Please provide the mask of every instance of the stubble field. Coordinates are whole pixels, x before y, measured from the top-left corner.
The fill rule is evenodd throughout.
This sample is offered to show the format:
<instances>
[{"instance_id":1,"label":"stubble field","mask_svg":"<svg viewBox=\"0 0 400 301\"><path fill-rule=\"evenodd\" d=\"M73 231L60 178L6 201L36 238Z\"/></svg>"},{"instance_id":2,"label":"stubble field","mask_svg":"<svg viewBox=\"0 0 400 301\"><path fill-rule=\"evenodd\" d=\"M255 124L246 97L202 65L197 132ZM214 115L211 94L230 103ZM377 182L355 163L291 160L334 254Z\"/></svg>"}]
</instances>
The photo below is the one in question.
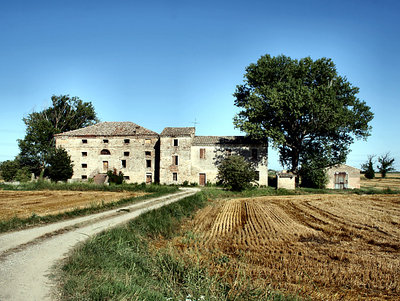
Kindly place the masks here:
<instances>
[{"instance_id":1,"label":"stubble field","mask_svg":"<svg viewBox=\"0 0 400 301\"><path fill-rule=\"evenodd\" d=\"M172 243L180 251L181 255L189 260L195 260L207 265L213 272L229 279L233 285L243 276L248 277L252 283L262 287L270 286L290 294L309 297L313 300L400 300L400 195L298 195L296 196L277 196L216 201L199 212L194 219L184 225L182 236L174 239Z\"/></svg>"},{"instance_id":2,"label":"stubble field","mask_svg":"<svg viewBox=\"0 0 400 301\"><path fill-rule=\"evenodd\" d=\"M96 191L52 191L48 190L40 191L0 191L0 220L6 220L14 217L23 218L29 217L34 213L40 216L59 213L74 209L88 207L92 205L97 205L103 203L107 203L119 200L125 198L137 197L146 194L142 192L118 192Z\"/></svg>"}]
</instances>

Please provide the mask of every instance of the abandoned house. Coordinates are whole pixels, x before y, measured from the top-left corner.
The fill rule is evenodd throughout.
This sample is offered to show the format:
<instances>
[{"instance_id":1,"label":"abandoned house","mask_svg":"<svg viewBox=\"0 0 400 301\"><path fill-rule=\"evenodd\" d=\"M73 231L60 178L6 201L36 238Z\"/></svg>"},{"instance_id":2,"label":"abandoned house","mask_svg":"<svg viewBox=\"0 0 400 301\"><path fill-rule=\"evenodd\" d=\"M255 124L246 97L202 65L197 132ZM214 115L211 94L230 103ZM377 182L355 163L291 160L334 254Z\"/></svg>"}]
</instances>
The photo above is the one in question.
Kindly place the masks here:
<instances>
[{"instance_id":1,"label":"abandoned house","mask_svg":"<svg viewBox=\"0 0 400 301\"><path fill-rule=\"evenodd\" d=\"M213 183L217 182L218 164L224 158L233 154L242 155L256 166L258 185L268 185L267 144L261 144L243 136L195 136L195 127L167 127L159 134L131 122L103 122L92 126L55 135L56 146L65 148L70 156L74 166L73 181L81 180L85 181L100 174L104 174L109 170L121 171L127 183L150 183L181 184L185 181L204 185L208 182Z\"/></svg>"},{"instance_id":2,"label":"abandoned house","mask_svg":"<svg viewBox=\"0 0 400 301\"><path fill-rule=\"evenodd\" d=\"M343 164L338 165L334 166L327 169L328 182L325 188L332 189L360 189L360 169Z\"/></svg>"}]
</instances>

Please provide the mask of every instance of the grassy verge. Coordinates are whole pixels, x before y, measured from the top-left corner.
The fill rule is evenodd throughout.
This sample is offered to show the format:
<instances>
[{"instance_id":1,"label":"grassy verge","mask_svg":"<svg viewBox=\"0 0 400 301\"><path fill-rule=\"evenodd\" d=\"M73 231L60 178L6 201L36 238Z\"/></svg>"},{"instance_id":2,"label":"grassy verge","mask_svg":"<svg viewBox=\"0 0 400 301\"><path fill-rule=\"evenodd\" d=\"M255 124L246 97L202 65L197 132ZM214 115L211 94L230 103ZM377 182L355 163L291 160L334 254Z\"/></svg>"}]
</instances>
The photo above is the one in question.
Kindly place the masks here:
<instances>
[{"instance_id":1,"label":"grassy verge","mask_svg":"<svg viewBox=\"0 0 400 301\"><path fill-rule=\"evenodd\" d=\"M0 220L0 233L13 230L17 230L34 226L50 223L72 218L100 212L147 199L160 196L177 191L179 189L175 186L153 185L135 185L131 184L125 185L118 185L103 186L87 184L63 184L41 183L30 183L22 187L25 189L18 189L18 187L6 187L9 188L15 188L11 190L63 190L86 191L93 191L97 190L104 191L142 191L150 193L140 197L125 198L117 201L107 203L93 204L84 208L78 208L57 214L42 216L35 214L28 218L21 218L15 217L5 220ZM4 185L0 185L0 189L3 188Z\"/></svg>"},{"instance_id":2,"label":"grassy verge","mask_svg":"<svg viewBox=\"0 0 400 301\"><path fill-rule=\"evenodd\" d=\"M267 288L258 288L253 286L250 280L245 277L238 277L234 284L229 283L223 276L213 276L198 262L186 262L172 247L154 247L160 237L169 238L179 234L180 224L185 218L189 218L200 208L207 204L207 193L202 192L165 207L147 213L132 221L126 226L110 230L96 236L77 249L73 253L64 263L60 277L62 300L146 300L150 301L163 300L278 300L297 300L293 298L284 296Z\"/></svg>"}]
</instances>

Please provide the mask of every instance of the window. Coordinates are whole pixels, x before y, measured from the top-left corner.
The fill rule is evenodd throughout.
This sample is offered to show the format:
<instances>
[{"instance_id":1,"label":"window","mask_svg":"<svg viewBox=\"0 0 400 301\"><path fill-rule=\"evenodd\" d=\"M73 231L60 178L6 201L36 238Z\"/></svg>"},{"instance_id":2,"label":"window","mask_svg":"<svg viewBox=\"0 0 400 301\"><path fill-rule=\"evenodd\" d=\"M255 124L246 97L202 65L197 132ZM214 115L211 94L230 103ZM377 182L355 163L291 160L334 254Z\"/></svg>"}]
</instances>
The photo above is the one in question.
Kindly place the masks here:
<instances>
[{"instance_id":1,"label":"window","mask_svg":"<svg viewBox=\"0 0 400 301\"><path fill-rule=\"evenodd\" d=\"M126 168L127 167L126 160L121 160L122 168Z\"/></svg>"},{"instance_id":2,"label":"window","mask_svg":"<svg viewBox=\"0 0 400 301\"><path fill-rule=\"evenodd\" d=\"M205 148L201 148L200 151L200 159L205 159L205 153L206 149Z\"/></svg>"},{"instance_id":3,"label":"window","mask_svg":"<svg viewBox=\"0 0 400 301\"><path fill-rule=\"evenodd\" d=\"M130 142L130 139L124 139L124 143L127 144L131 143Z\"/></svg>"},{"instance_id":4,"label":"window","mask_svg":"<svg viewBox=\"0 0 400 301\"><path fill-rule=\"evenodd\" d=\"M110 141L107 139L103 139L103 143L108 143Z\"/></svg>"},{"instance_id":5,"label":"window","mask_svg":"<svg viewBox=\"0 0 400 301\"><path fill-rule=\"evenodd\" d=\"M258 181L259 181L260 177L259 171L255 171L255 180Z\"/></svg>"},{"instance_id":6,"label":"window","mask_svg":"<svg viewBox=\"0 0 400 301\"><path fill-rule=\"evenodd\" d=\"M108 161L103 161L103 171L107 172L108 170L108 165L109 167Z\"/></svg>"},{"instance_id":7,"label":"window","mask_svg":"<svg viewBox=\"0 0 400 301\"><path fill-rule=\"evenodd\" d=\"M176 146L178 146L178 139L174 139L173 141L173 145Z\"/></svg>"},{"instance_id":8,"label":"window","mask_svg":"<svg viewBox=\"0 0 400 301\"><path fill-rule=\"evenodd\" d=\"M84 162L81 166L83 167L81 168L87 168L87 164L85 163Z\"/></svg>"},{"instance_id":9,"label":"window","mask_svg":"<svg viewBox=\"0 0 400 301\"><path fill-rule=\"evenodd\" d=\"M146 166L147 168L151 168L151 160L146 160Z\"/></svg>"},{"instance_id":10,"label":"window","mask_svg":"<svg viewBox=\"0 0 400 301\"><path fill-rule=\"evenodd\" d=\"M124 156L129 156L130 154L130 152L124 152Z\"/></svg>"},{"instance_id":11,"label":"window","mask_svg":"<svg viewBox=\"0 0 400 301\"><path fill-rule=\"evenodd\" d=\"M130 177L128 176L124 176L124 180L130 180Z\"/></svg>"},{"instance_id":12,"label":"window","mask_svg":"<svg viewBox=\"0 0 400 301\"><path fill-rule=\"evenodd\" d=\"M179 156L176 155L172 156L172 164L174 165L178 165L179 162L178 157Z\"/></svg>"},{"instance_id":13,"label":"window","mask_svg":"<svg viewBox=\"0 0 400 301\"><path fill-rule=\"evenodd\" d=\"M177 173L173 173L173 181L177 181Z\"/></svg>"},{"instance_id":14,"label":"window","mask_svg":"<svg viewBox=\"0 0 400 301\"><path fill-rule=\"evenodd\" d=\"M87 144L87 139L82 139L82 143L85 144Z\"/></svg>"},{"instance_id":15,"label":"window","mask_svg":"<svg viewBox=\"0 0 400 301\"><path fill-rule=\"evenodd\" d=\"M257 160L258 156L258 150L256 149L252 149L251 156L253 160Z\"/></svg>"},{"instance_id":16,"label":"window","mask_svg":"<svg viewBox=\"0 0 400 301\"><path fill-rule=\"evenodd\" d=\"M87 179L87 175L82 175L81 178L82 180L86 180Z\"/></svg>"},{"instance_id":17,"label":"window","mask_svg":"<svg viewBox=\"0 0 400 301\"><path fill-rule=\"evenodd\" d=\"M151 143L151 139L145 139L145 144L150 144Z\"/></svg>"},{"instance_id":18,"label":"window","mask_svg":"<svg viewBox=\"0 0 400 301\"><path fill-rule=\"evenodd\" d=\"M87 152L82 152L82 157L86 157L87 156Z\"/></svg>"},{"instance_id":19,"label":"window","mask_svg":"<svg viewBox=\"0 0 400 301\"><path fill-rule=\"evenodd\" d=\"M101 150L100 154L103 155L111 155L110 151L106 149L102 149L104 150Z\"/></svg>"},{"instance_id":20,"label":"window","mask_svg":"<svg viewBox=\"0 0 400 301\"><path fill-rule=\"evenodd\" d=\"M145 156L149 157L150 155L151 157L151 151L145 151Z\"/></svg>"}]
</instances>

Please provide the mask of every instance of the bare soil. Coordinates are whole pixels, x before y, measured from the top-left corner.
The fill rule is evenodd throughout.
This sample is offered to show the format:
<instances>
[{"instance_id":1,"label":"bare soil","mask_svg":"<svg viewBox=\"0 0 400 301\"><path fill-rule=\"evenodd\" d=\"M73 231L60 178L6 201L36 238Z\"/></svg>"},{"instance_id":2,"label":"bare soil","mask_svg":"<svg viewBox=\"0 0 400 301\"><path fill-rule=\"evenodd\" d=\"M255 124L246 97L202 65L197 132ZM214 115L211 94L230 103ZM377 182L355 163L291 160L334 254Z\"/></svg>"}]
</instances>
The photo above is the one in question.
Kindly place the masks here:
<instances>
[{"instance_id":1,"label":"bare soil","mask_svg":"<svg viewBox=\"0 0 400 301\"><path fill-rule=\"evenodd\" d=\"M114 192L92 191L51 191L47 190L43 191L4 191L0 190L0 220L8 219L14 217L25 218L30 216L34 213L41 216L45 215L54 214L71 210L77 208L83 208L88 206L101 204L102 202L107 203L119 200L125 198L137 197L147 194L142 192Z\"/></svg>"},{"instance_id":2,"label":"bare soil","mask_svg":"<svg viewBox=\"0 0 400 301\"><path fill-rule=\"evenodd\" d=\"M199 260L210 267L213 272L229 278L235 286L239 274L249 276L252 282L264 287L269 286L287 293L308 297L315 300L400 300L400 195L298 195L296 196L278 196L216 201L199 212L194 219L184 224L183 235L174 239L171 243L189 260Z\"/></svg>"}]
</instances>

